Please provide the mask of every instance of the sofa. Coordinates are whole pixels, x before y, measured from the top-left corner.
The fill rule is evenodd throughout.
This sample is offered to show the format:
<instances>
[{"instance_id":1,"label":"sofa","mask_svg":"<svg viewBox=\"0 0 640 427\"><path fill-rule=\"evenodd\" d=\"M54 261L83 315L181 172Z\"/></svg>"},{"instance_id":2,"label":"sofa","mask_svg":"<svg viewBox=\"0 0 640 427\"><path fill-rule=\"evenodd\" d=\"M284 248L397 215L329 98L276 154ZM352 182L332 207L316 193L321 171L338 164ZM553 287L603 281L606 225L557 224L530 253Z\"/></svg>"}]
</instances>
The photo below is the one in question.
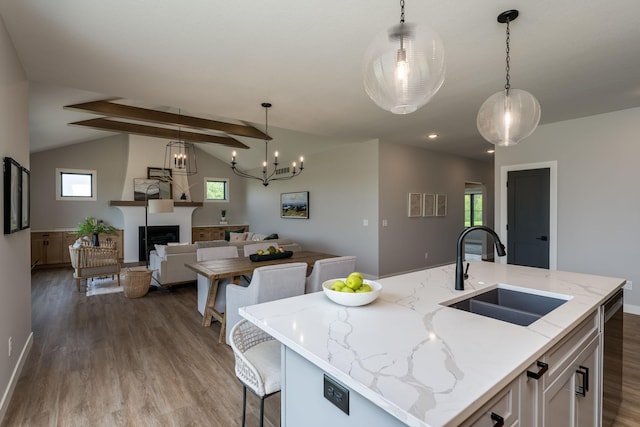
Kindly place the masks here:
<instances>
[{"instance_id":1,"label":"sofa","mask_svg":"<svg viewBox=\"0 0 640 427\"><path fill-rule=\"evenodd\" d=\"M153 277L157 283L163 286L170 286L184 283L195 282L197 279L197 273L185 267L185 263L193 263L197 262L196 255L197 248L203 247L225 246L229 244L224 240L215 240L213 241L204 241L193 244L186 244L170 243L166 245L155 245L155 250L150 251L149 267L153 272Z\"/></svg>"},{"instance_id":2,"label":"sofa","mask_svg":"<svg viewBox=\"0 0 640 427\"><path fill-rule=\"evenodd\" d=\"M228 235L229 239L228 245L237 246L239 258L245 256L244 251L244 246L262 242L269 242L276 247L281 246L295 248L295 250L301 250L300 246L295 244L294 240L287 238L281 238L276 234L264 234L249 232L235 233L231 231Z\"/></svg>"}]
</instances>

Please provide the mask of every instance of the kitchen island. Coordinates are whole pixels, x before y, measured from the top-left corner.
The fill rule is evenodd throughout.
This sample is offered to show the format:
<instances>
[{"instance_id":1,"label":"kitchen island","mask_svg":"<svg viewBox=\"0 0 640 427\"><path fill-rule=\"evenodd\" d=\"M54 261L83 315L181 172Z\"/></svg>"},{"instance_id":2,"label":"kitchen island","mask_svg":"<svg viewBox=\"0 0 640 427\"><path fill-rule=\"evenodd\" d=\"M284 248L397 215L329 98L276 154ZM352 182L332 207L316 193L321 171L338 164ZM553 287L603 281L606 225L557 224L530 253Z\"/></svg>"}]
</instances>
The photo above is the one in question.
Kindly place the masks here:
<instances>
[{"instance_id":1,"label":"kitchen island","mask_svg":"<svg viewBox=\"0 0 640 427\"><path fill-rule=\"evenodd\" d=\"M380 297L370 305L359 307L344 307L331 302L322 292L251 306L240 310L241 315L271 335L283 345L283 370L282 425L288 427L321 425L428 426L460 425L516 380L557 344L579 327L595 325L594 336L598 333L600 306L626 282L622 279L483 262L472 262L464 291L454 291L454 264L378 280L384 286ZM566 298L567 302L526 327L513 324L452 308L447 305L497 285L506 284ZM350 415L345 414L323 397L324 374L350 392Z\"/></svg>"}]
</instances>

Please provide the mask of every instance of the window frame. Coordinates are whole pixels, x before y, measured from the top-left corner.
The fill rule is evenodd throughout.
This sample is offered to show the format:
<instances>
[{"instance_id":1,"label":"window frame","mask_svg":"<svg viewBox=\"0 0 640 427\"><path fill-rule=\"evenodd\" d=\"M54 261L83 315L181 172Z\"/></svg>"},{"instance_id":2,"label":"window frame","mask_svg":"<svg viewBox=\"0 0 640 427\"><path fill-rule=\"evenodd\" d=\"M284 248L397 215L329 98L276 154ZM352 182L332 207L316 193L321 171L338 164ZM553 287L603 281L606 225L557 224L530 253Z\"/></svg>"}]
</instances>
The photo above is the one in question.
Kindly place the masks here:
<instances>
[{"instance_id":1,"label":"window frame","mask_svg":"<svg viewBox=\"0 0 640 427\"><path fill-rule=\"evenodd\" d=\"M56 168L56 200L61 201L97 201L97 170L85 170L65 168ZM70 196L64 196L62 193L62 178L63 174L86 175L91 175L91 196L86 197Z\"/></svg>"},{"instance_id":2,"label":"window frame","mask_svg":"<svg viewBox=\"0 0 640 427\"><path fill-rule=\"evenodd\" d=\"M203 201L206 203L229 203L230 199L230 178L210 177L204 177L203 194ZM225 188L225 199L207 199L207 184L210 182L224 182Z\"/></svg>"}]
</instances>

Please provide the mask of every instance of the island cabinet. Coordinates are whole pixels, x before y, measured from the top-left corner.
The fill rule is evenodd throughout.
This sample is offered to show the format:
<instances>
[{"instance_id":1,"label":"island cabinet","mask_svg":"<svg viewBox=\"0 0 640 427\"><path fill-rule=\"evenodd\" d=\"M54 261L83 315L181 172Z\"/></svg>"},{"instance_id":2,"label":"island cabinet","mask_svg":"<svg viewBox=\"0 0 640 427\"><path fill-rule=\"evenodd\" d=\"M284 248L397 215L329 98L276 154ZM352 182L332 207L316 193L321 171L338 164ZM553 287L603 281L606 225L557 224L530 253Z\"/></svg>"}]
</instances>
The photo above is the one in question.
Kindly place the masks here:
<instances>
[{"instance_id":1,"label":"island cabinet","mask_svg":"<svg viewBox=\"0 0 640 427\"><path fill-rule=\"evenodd\" d=\"M600 340L599 315L596 311L506 387L461 425L466 427L497 426L541 427L566 426L598 426L600 417L599 411L600 393L600 369L599 346Z\"/></svg>"}]
</instances>

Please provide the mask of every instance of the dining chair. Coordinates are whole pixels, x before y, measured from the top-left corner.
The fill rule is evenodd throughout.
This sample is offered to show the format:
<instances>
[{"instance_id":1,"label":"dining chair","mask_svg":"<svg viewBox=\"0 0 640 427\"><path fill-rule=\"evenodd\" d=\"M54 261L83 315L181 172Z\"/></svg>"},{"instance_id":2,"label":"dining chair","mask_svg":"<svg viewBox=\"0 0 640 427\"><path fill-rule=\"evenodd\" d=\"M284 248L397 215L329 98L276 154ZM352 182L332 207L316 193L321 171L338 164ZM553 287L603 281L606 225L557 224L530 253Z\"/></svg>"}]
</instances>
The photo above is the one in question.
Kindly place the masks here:
<instances>
[{"instance_id":1,"label":"dining chair","mask_svg":"<svg viewBox=\"0 0 640 427\"><path fill-rule=\"evenodd\" d=\"M350 273L355 272L356 256L344 256L340 257L322 259L315 262L313 269L310 275L306 278L305 293L309 293L321 291L323 282L330 279L341 278L346 278Z\"/></svg>"},{"instance_id":2,"label":"dining chair","mask_svg":"<svg viewBox=\"0 0 640 427\"><path fill-rule=\"evenodd\" d=\"M244 319L233 326L230 332L230 342L235 358L235 372L237 377L243 385L243 401L242 426L245 427L246 413L246 393L247 387L260 398L260 426L263 427L264 413L264 402L265 398L281 391L280 375L281 371L280 358L280 343L268 334Z\"/></svg>"},{"instance_id":3,"label":"dining chair","mask_svg":"<svg viewBox=\"0 0 640 427\"><path fill-rule=\"evenodd\" d=\"M200 248L196 250L196 258L198 262L210 260L230 258L238 258L238 252L236 246L221 246L219 247L214 247ZM212 280L198 273L197 278L197 302L198 310L203 316L205 313L205 308ZM226 302L226 288L232 279L220 279L214 305L214 309L220 313L224 313Z\"/></svg>"},{"instance_id":4,"label":"dining chair","mask_svg":"<svg viewBox=\"0 0 640 427\"><path fill-rule=\"evenodd\" d=\"M250 283L247 287L237 286L228 286L226 296L225 326L227 331L226 342L231 343L229 334L232 327L241 320L238 310L242 307L304 294L307 262L281 264L259 267L255 269Z\"/></svg>"}]
</instances>

